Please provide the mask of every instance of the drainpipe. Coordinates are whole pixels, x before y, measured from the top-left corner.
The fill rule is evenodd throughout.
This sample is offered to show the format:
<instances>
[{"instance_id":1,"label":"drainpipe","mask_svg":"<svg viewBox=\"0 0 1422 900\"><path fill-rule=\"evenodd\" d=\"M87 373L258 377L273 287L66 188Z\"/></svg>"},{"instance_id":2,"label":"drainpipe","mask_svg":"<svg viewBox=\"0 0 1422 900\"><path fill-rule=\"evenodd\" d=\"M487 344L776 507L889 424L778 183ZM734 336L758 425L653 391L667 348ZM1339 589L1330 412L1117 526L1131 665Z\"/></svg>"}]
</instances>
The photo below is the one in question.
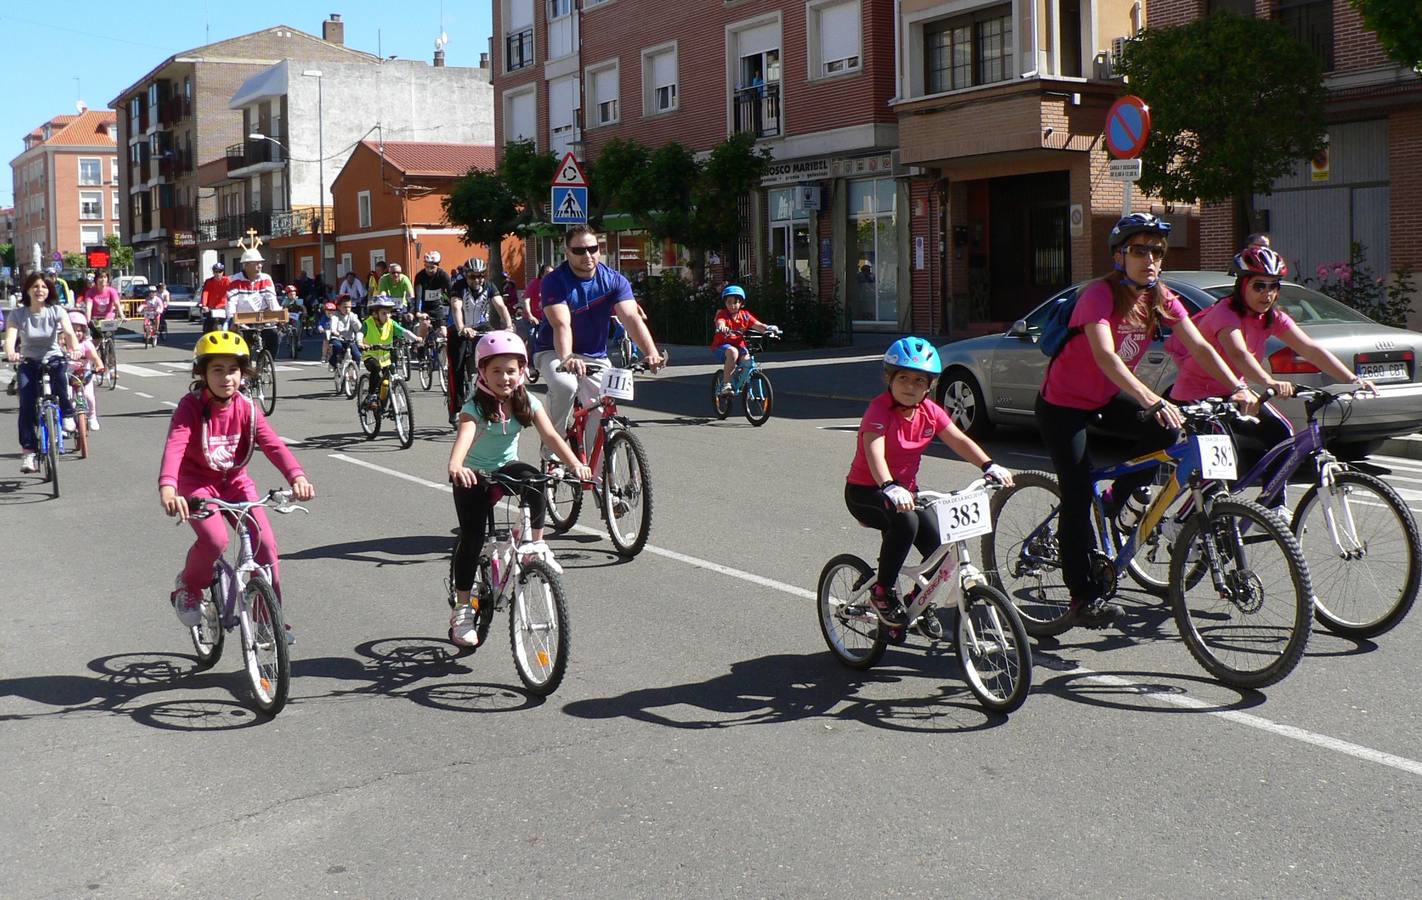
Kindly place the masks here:
<instances>
[{"instance_id":1,"label":"drainpipe","mask_svg":"<svg viewBox=\"0 0 1422 900\"><path fill-rule=\"evenodd\" d=\"M908 96L903 82L904 70L902 57L903 51L903 42L901 38L903 29L902 20L902 0L894 0L894 20L895 42L894 56L895 70L895 87L896 99L902 100Z\"/></svg>"},{"instance_id":2,"label":"drainpipe","mask_svg":"<svg viewBox=\"0 0 1422 900\"><path fill-rule=\"evenodd\" d=\"M1027 4L1029 12L1029 29L1031 36L1031 52L1032 70L1021 73L1020 78L1024 79L1035 78L1039 76L1039 43L1037 6L1038 0L1018 0Z\"/></svg>"}]
</instances>

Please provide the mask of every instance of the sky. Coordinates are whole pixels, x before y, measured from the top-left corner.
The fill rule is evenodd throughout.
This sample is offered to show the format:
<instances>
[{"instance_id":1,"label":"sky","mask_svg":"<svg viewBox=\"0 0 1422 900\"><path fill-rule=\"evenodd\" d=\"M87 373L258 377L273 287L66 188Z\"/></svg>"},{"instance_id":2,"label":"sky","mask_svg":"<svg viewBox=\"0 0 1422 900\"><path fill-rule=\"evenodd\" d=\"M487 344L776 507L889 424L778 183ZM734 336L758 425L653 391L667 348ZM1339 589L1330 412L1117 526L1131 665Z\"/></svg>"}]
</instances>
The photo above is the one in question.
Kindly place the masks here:
<instances>
[{"instance_id":1,"label":"sky","mask_svg":"<svg viewBox=\"0 0 1422 900\"><path fill-rule=\"evenodd\" d=\"M6 173L0 176L0 206L14 205L9 162L23 151L23 136L56 115L74 113L76 101L82 99L91 109L104 108L121 91L171 55L209 43L281 24L319 36L322 23L330 13L340 13L345 24L345 45L368 52L429 61L442 25L447 36L446 63L451 66L477 66L492 31L492 0L327 0L317 3L301 0L180 0L174 3L134 3L127 0L70 0L54 5L8 2L0 3L0 30L10 48L50 48L50 52L28 57L39 62L40 73L11 79L5 105L10 112L0 139ZM29 65L12 69L15 76Z\"/></svg>"}]
</instances>

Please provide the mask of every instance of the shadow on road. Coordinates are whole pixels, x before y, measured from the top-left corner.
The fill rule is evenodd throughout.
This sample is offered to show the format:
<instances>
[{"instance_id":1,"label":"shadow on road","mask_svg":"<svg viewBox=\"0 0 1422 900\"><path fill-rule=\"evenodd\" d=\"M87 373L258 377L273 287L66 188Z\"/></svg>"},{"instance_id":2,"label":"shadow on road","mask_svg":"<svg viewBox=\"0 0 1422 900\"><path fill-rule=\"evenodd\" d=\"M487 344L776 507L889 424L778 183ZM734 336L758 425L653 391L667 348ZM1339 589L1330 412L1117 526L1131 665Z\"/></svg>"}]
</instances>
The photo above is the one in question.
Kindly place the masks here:
<instances>
[{"instance_id":1,"label":"shadow on road","mask_svg":"<svg viewBox=\"0 0 1422 900\"><path fill-rule=\"evenodd\" d=\"M323 545L283 554L283 560L319 559L334 559L373 564L379 567L391 565L407 565L447 558L454 546L449 536L442 534L396 536Z\"/></svg>"}]
</instances>

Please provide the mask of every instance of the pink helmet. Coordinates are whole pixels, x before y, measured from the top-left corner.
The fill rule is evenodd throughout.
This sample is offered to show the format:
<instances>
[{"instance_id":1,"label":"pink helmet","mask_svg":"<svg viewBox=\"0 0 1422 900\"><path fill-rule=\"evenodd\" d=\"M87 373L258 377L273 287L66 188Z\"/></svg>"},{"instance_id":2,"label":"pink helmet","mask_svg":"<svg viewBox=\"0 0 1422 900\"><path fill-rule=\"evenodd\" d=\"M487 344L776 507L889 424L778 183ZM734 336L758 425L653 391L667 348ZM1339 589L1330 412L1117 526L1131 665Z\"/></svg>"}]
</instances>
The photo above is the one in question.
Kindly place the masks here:
<instances>
[{"instance_id":1,"label":"pink helmet","mask_svg":"<svg viewBox=\"0 0 1422 900\"><path fill-rule=\"evenodd\" d=\"M71 325L78 326L88 327L88 320L83 312L77 310L73 310L68 313L68 317Z\"/></svg>"},{"instance_id":2,"label":"pink helmet","mask_svg":"<svg viewBox=\"0 0 1422 900\"><path fill-rule=\"evenodd\" d=\"M515 355L520 357L522 366L526 367L528 363L526 347L522 339L510 331L492 331L484 335L479 339L475 352L475 366L480 369L487 358L500 355Z\"/></svg>"}]
</instances>

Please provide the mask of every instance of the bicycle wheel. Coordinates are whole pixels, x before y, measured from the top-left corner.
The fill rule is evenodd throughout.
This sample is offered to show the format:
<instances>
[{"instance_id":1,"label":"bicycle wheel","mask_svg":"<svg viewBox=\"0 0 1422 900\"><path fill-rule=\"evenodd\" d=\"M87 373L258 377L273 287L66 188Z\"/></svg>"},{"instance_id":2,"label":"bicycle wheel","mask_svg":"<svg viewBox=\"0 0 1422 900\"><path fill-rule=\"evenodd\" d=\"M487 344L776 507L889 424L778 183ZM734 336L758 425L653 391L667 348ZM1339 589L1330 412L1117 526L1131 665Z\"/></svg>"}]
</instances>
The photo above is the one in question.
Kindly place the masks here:
<instances>
[{"instance_id":1,"label":"bicycle wheel","mask_svg":"<svg viewBox=\"0 0 1422 900\"><path fill-rule=\"evenodd\" d=\"M1030 690L1032 679L1032 658L1027 632L1020 617L1008 599L999 591L987 585L976 585L969 588L965 596L963 609L958 618L957 637L958 653L967 685L984 708L994 712L1007 713L1020 708Z\"/></svg>"},{"instance_id":2,"label":"bicycle wheel","mask_svg":"<svg viewBox=\"0 0 1422 900\"><path fill-rule=\"evenodd\" d=\"M418 372L420 384L422 389L427 391L432 389L434 378L434 370L430 352L427 350L422 352L420 362L418 366Z\"/></svg>"},{"instance_id":3,"label":"bicycle wheel","mask_svg":"<svg viewBox=\"0 0 1422 900\"><path fill-rule=\"evenodd\" d=\"M290 665L288 643L280 606L271 587L262 578L255 578L246 585L241 619L244 661L253 692L254 706L261 714L274 717L287 702L290 679Z\"/></svg>"},{"instance_id":4,"label":"bicycle wheel","mask_svg":"<svg viewBox=\"0 0 1422 900\"><path fill-rule=\"evenodd\" d=\"M751 373L742 394L743 410L746 418L755 428L763 425L770 417L773 404L773 392L770 381L766 375L757 370Z\"/></svg>"},{"instance_id":5,"label":"bicycle wheel","mask_svg":"<svg viewBox=\"0 0 1422 900\"><path fill-rule=\"evenodd\" d=\"M546 501L546 515L547 523L555 533L562 533L572 528L579 518L585 492L582 483L561 480L548 483L544 489ZM545 464L545 472L550 467Z\"/></svg>"},{"instance_id":6,"label":"bicycle wheel","mask_svg":"<svg viewBox=\"0 0 1422 900\"><path fill-rule=\"evenodd\" d=\"M348 357L341 362L338 372L339 390L343 396L349 399L355 397L357 390L357 384L360 379L357 367L353 360Z\"/></svg>"},{"instance_id":7,"label":"bicycle wheel","mask_svg":"<svg viewBox=\"0 0 1422 900\"><path fill-rule=\"evenodd\" d=\"M382 412L379 408L372 409L370 401L372 397L368 378L361 377L357 379L355 400L360 427L367 440L375 438L380 432L382 425Z\"/></svg>"},{"instance_id":8,"label":"bicycle wheel","mask_svg":"<svg viewBox=\"0 0 1422 900\"><path fill-rule=\"evenodd\" d=\"M438 382L438 387L442 395L448 396L448 382L447 373L448 363L446 354L442 346L433 353L432 368L434 375L434 380ZM530 375L537 372L535 368L530 367ZM530 377L530 382L537 379Z\"/></svg>"},{"instance_id":9,"label":"bicycle wheel","mask_svg":"<svg viewBox=\"0 0 1422 900\"><path fill-rule=\"evenodd\" d=\"M216 575L200 605L200 623L190 628L190 635L200 669L210 668L220 657L224 648L225 632L221 625L220 617L223 600L221 577Z\"/></svg>"},{"instance_id":10,"label":"bicycle wheel","mask_svg":"<svg viewBox=\"0 0 1422 900\"><path fill-rule=\"evenodd\" d=\"M397 364L402 377L407 383L411 377L411 365L410 354L407 350L399 353Z\"/></svg>"},{"instance_id":11,"label":"bicycle wheel","mask_svg":"<svg viewBox=\"0 0 1422 900\"><path fill-rule=\"evenodd\" d=\"M1170 595L1181 637L1196 661L1221 682L1236 688L1260 688L1281 680L1299 663L1310 633L1312 593L1308 569L1295 538L1271 512L1253 502L1235 498L1221 498L1213 502L1208 512L1192 515L1184 524L1171 556Z\"/></svg>"},{"instance_id":12,"label":"bicycle wheel","mask_svg":"<svg viewBox=\"0 0 1422 900\"><path fill-rule=\"evenodd\" d=\"M405 382L401 381L391 384L389 401L394 419L396 434L401 447L407 449L413 444L414 434L413 412L409 395Z\"/></svg>"},{"instance_id":13,"label":"bicycle wheel","mask_svg":"<svg viewBox=\"0 0 1422 900\"><path fill-rule=\"evenodd\" d=\"M45 408L44 415L45 427L48 433L47 438L43 446L43 464L48 470L47 476L51 486L52 498L58 498L60 494L59 485L59 454L62 437L60 418L58 408L52 404Z\"/></svg>"},{"instance_id":14,"label":"bicycle wheel","mask_svg":"<svg viewBox=\"0 0 1422 900\"><path fill-rule=\"evenodd\" d=\"M1180 512L1189 493L1182 491L1163 517L1137 547L1135 553L1126 566L1128 574L1141 589L1157 597L1166 598L1169 592L1169 571L1171 548L1171 535L1179 533L1180 523L1173 520ZM1156 479L1150 486L1151 498L1149 502L1153 502L1161 487L1174 473L1164 465L1156 468ZM1116 546L1121 546L1128 536L1114 525Z\"/></svg>"},{"instance_id":15,"label":"bicycle wheel","mask_svg":"<svg viewBox=\"0 0 1422 900\"><path fill-rule=\"evenodd\" d=\"M718 419L726 420L731 410L734 395L730 392L722 393L721 388L724 382L721 371L718 370L712 373L710 385L712 405Z\"/></svg>"},{"instance_id":16,"label":"bicycle wheel","mask_svg":"<svg viewBox=\"0 0 1422 900\"><path fill-rule=\"evenodd\" d=\"M520 679L529 691L540 696L546 696L557 688L565 675L571 640L566 602L560 578L542 562L534 561L523 567L519 580L513 591L509 622L512 656Z\"/></svg>"},{"instance_id":17,"label":"bicycle wheel","mask_svg":"<svg viewBox=\"0 0 1422 900\"><path fill-rule=\"evenodd\" d=\"M1390 631L1407 615L1415 601L1419 586L1419 536L1415 519L1405 503L1387 482L1366 473L1351 470L1338 472L1331 487L1310 486L1296 509L1291 527L1309 564L1310 581L1315 591L1314 617L1328 630L1347 637L1370 638Z\"/></svg>"},{"instance_id":18,"label":"bicycle wheel","mask_svg":"<svg viewBox=\"0 0 1422 900\"><path fill-rule=\"evenodd\" d=\"M103 359L105 367L104 379L109 390L113 390L117 387L118 375L118 367L115 343L111 337L104 341L103 350Z\"/></svg>"},{"instance_id":19,"label":"bicycle wheel","mask_svg":"<svg viewBox=\"0 0 1422 900\"><path fill-rule=\"evenodd\" d=\"M276 403L277 396L275 366L273 358L268 351L263 350L258 354L256 368L256 392L264 414L269 417L273 413Z\"/></svg>"},{"instance_id":20,"label":"bicycle wheel","mask_svg":"<svg viewBox=\"0 0 1422 900\"><path fill-rule=\"evenodd\" d=\"M648 539L652 517L653 503L650 474L645 452L638 438L625 428L611 431L604 450L602 490L602 507L610 538L621 556L631 558L640 553Z\"/></svg>"},{"instance_id":21,"label":"bicycle wheel","mask_svg":"<svg viewBox=\"0 0 1422 900\"><path fill-rule=\"evenodd\" d=\"M288 344L291 358L294 360L299 357L302 346L302 329L298 324L291 327Z\"/></svg>"},{"instance_id":22,"label":"bicycle wheel","mask_svg":"<svg viewBox=\"0 0 1422 900\"><path fill-rule=\"evenodd\" d=\"M874 576L873 568L853 554L839 554L826 564L817 583L817 608L820 627L827 646L843 665L860 670L871 668L881 659L887 645L878 617L868 602L868 589Z\"/></svg>"},{"instance_id":23,"label":"bicycle wheel","mask_svg":"<svg viewBox=\"0 0 1422 900\"><path fill-rule=\"evenodd\" d=\"M80 458L88 459L89 441L88 417L87 412L76 410L75 414L76 432L76 449Z\"/></svg>"},{"instance_id":24,"label":"bicycle wheel","mask_svg":"<svg viewBox=\"0 0 1422 900\"><path fill-rule=\"evenodd\" d=\"M992 584L1004 594L1018 612L1028 633L1036 638L1062 634L1070 628L1070 597L1061 573L1057 532L1057 509L1060 503L1060 489L1054 477L1044 472L1031 471L1015 474L1013 487L994 493L991 502L994 531L982 537L981 556Z\"/></svg>"}]
</instances>

